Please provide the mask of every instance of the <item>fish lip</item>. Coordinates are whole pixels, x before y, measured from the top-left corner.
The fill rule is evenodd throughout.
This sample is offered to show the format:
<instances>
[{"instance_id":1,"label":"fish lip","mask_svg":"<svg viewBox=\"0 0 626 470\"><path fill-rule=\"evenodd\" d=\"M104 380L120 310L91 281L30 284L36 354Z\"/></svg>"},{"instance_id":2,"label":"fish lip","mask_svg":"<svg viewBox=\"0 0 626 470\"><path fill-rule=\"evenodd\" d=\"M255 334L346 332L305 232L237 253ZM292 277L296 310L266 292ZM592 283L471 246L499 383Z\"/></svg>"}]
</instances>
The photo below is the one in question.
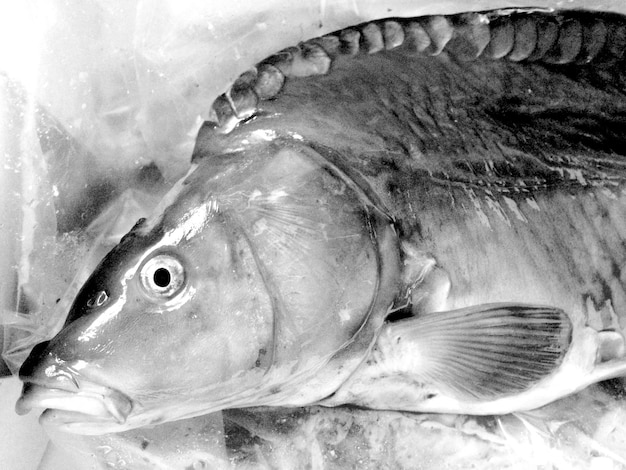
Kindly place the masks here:
<instances>
[{"instance_id":1,"label":"fish lip","mask_svg":"<svg viewBox=\"0 0 626 470\"><path fill-rule=\"evenodd\" d=\"M40 418L40 424L45 425L59 425L64 426L82 423L111 423L124 424L127 418L134 408L134 403L128 396L118 390L91 382L81 380L80 387L74 390L53 387L47 384L28 381L24 383L22 394L16 403L15 408L17 414L22 415L26 414L36 407L45 409Z\"/></svg>"},{"instance_id":2,"label":"fish lip","mask_svg":"<svg viewBox=\"0 0 626 470\"><path fill-rule=\"evenodd\" d=\"M39 423L43 426L49 428L54 428L62 432L86 435L99 435L114 432L126 431L125 422L120 422L116 419L112 419L111 416L105 416L93 415L76 411L62 410L58 409L46 408L39 417Z\"/></svg>"}]
</instances>

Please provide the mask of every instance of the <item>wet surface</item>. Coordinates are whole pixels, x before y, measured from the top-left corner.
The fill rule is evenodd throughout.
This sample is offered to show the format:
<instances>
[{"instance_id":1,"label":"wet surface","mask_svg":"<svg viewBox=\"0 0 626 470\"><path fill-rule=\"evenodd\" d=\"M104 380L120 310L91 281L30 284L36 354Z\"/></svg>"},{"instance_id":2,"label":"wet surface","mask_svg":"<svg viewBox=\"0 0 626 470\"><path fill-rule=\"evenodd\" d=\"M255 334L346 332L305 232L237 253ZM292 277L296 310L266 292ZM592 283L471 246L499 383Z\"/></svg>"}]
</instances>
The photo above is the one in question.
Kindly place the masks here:
<instances>
[{"instance_id":1,"label":"wet surface","mask_svg":"<svg viewBox=\"0 0 626 470\"><path fill-rule=\"evenodd\" d=\"M624 295L624 169L621 159L623 99L621 71L613 61L596 68L562 68L549 64L480 61L468 63L447 52L435 59L398 50L389 53L334 62L330 75L288 81L279 100L260 104L261 118L249 122L249 130L271 128L297 134L335 152L370 183L397 220L400 233L433 254L452 279L449 308L503 300L549 304L564 308L601 327L623 327ZM108 437L112 443L99 444L94 456L119 468L138 468L160 458L178 468L204 468L212 463L230 461L243 468L291 468L297 461L332 469L355 465L364 468L413 468L416 460L425 468L452 468L467 468L478 460L490 468L524 468L549 462L557 468L579 468L608 461L623 466L620 392L622 383L608 393L599 386L526 417L476 418L417 415L340 408L335 410L320 408L270 412L231 411L224 414L225 434L196 421L185 431L186 424L174 424L175 436L164 429ZM89 223L74 206L57 197L61 220L57 250L63 255L48 263L46 274L81 264L86 245L95 241L72 229L84 229ZM157 165L149 163L122 182L114 176L76 196L76 201L85 198L85 214L115 198L119 187L167 186ZM201 444L208 434L226 439L226 455L206 451ZM207 143L211 153L237 143L237 132L230 140ZM63 154L73 148L64 136L47 150ZM46 286L44 308L57 303L59 289ZM170 460L183 449L192 453L183 460ZM546 450L529 460L527 448ZM571 416L567 408L590 411ZM573 46L561 43L565 55ZM69 273L60 282L69 285ZM24 302L24 311L35 311ZM59 175L67 175L59 165Z\"/></svg>"}]
</instances>

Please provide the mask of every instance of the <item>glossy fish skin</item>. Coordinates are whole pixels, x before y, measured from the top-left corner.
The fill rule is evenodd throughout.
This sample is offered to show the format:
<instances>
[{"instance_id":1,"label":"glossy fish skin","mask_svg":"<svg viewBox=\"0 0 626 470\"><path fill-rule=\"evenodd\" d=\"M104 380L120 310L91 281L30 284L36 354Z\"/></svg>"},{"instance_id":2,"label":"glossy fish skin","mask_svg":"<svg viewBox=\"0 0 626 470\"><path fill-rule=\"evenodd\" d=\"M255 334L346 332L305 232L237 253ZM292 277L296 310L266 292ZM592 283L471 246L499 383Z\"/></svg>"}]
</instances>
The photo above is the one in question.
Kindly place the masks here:
<instances>
[{"instance_id":1,"label":"glossy fish skin","mask_svg":"<svg viewBox=\"0 0 626 470\"><path fill-rule=\"evenodd\" d=\"M174 383L167 383L168 376L155 376L146 381L147 377L138 373L138 368L146 370L162 370L164 364L178 357L194 358L200 348L219 329L209 316L202 314L208 300L214 312L219 312L230 299L226 295L214 300L208 293L215 290L214 286L197 285L196 279L205 269L224 274L213 280L215 284L226 281L239 287L241 293L231 306L241 312L250 312L249 318L252 324L241 321L231 325L229 330L249 335L248 347L256 348L253 359L239 351L237 357L241 359L237 365L243 368L254 368L257 351L269 336L269 328L264 321L268 298L251 284L258 280L253 271L249 273L250 279L240 279L246 271L246 256L245 245L239 248L242 257L232 257L221 248L227 244L229 235L222 230L220 222L203 228L210 216L207 212L205 219L189 230L203 230L204 235L214 243L199 242L195 240L180 240L187 235L180 232L178 220L174 222L166 216L150 231L142 230L141 223L106 257L85 285L76 299L63 334L53 339L48 349L55 352L44 351L35 361L33 356L21 369L21 375L28 378L48 375L51 367L64 368L77 377L79 387L82 378L108 385L112 379L99 371L117 370L114 387L119 388L123 384L122 393L133 396L134 407L148 399L154 390L162 390L166 393L175 394L199 386L197 378L188 375L188 382L177 379ZM185 265L185 286L174 301L152 297L143 290L136 272L147 256L164 254L176 257ZM201 202L192 193L187 200L183 199L168 213L173 217L191 213ZM224 372L220 363L205 356L203 366L207 376L221 376ZM90 309L86 305L102 291L106 291L108 299L103 305ZM192 246L197 259L186 258L180 248ZM156 330L167 331L166 337L155 345L154 334ZM204 296L195 296L197 288L204 289ZM124 355L116 354L123 343ZM223 315L226 321L235 321L231 316ZM233 244L233 250L242 242L236 241ZM197 260L207 258L200 266ZM190 336L189 330L197 333ZM149 420L159 419L153 416Z\"/></svg>"},{"instance_id":2,"label":"glossy fish skin","mask_svg":"<svg viewBox=\"0 0 626 470\"><path fill-rule=\"evenodd\" d=\"M414 394L421 405L402 409L485 414L537 407L600 380L624 374L624 335L626 296L622 266L626 260L626 200L624 182L622 117L625 104L623 92L614 85L621 82L622 64L607 61L580 68L556 68L534 63L456 59L451 53L432 59L401 47L384 54L338 57L327 76L287 81L278 100L261 103L257 117L229 133L207 132L199 137L195 158L219 154L235 147L250 134L269 128L300 137L317 148L333 149L326 155L363 187L370 187L395 220L401 239L410 241L426 257L431 256L444 274L443 280L414 293L414 314L422 315L512 302L508 307L546 306L566 313L575 329L562 367L539 382L509 391L489 403L471 393L431 407L424 400L431 395L447 399L454 395L436 388L436 394L429 393L427 385ZM359 405L394 410L410 393L406 383L415 383L419 374L410 375L407 368L389 361L378 371L377 380L363 381ZM404 378L394 400L380 401L370 391L385 395L382 377ZM350 390L346 399L340 399L341 390L323 404L356 403ZM409 338L419 346L419 319L415 319L415 336ZM506 349L494 350L506 358ZM362 379L358 372L350 380ZM307 113L293 113L299 107ZM524 51L533 52L527 43Z\"/></svg>"},{"instance_id":3,"label":"glossy fish skin","mask_svg":"<svg viewBox=\"0 0 626 470\"><path fill-rule=\"evenodd\" d=\"M611 276L610 259L619 267L624 261L624 170L613 126L619 127L624 97L590 84L579 81L542 66L486 60L460 64L447 57L432 59L396 51L336 63L333 74L288 84L282 99L265 103L259 115L268 117L250 122L229 136L201 136L198 147L214 154L233 146L248 133L270 126L295 133L339 153L345 167L366 181L395 219L403 237L415 240L420 249L433 255L452 279L451 308L501 300L526 301L530 291L535 302L585 314L588 293L597 309L610 299L617 313L624 304L624 288ZM615 287L611 299L592 279L601 279ZM298 116L288 111L300 103L308 112ZM343 91L342 105L332 105ZM609 121L613 113L618 121Z\"/></svg>"},{"instance_id":4,"label":"glossy fish skin","mask_svg":"<svg viewBox=\"0 0 626 470\"><path fill-rule=\"evenodd\" d=\"M593 87L594 76L573 78L543 66L485 60L463 64L446 54L431 58L399 48L369 56L344 57L334 62L329 75L288 81L277 100L262 103L255 118L243 124L227 119L222 128L205 125L198 138L192 170L152 219L141 224L104 260L78 297L65 329L48 345L37 350L22 369L22 379L37 385L74 382L99 382L132 399L132 410L109 412L125 424L78 423L77 432L106 432L238 406L311 404L330 396L366 359L380 332L395 329L382 323L389 310L408 304L415 320L442 312L489 311L495 303L510 312L528 305L527 311L546 309L559 329L556 359L548 364L546 376L566 363L586 372L602 361L623 360L623 347L606 354L594 333L610 330L619 344L626 296L617 268L624 263L624 169L618 153L620 141L607 117L622 113L623 95ZM157 301L141 292L141 270L153 253L177 258L186 272L180 295ZM524 389L537 386L535 378L503 391L512 402ZM444 49L443 39L454 36L448 20L434 52ZM417 250L413 261L400 249L404 241ZM109 299L90 313L84 306L102 302L102 290ZM496 351L506 358L506 344ZM154 335L165 340L154 345Z\"/></svg>"},{"instance_id":5,"label":"glossy fish skin","mask_svg":"<svg viewBox=\"0 0 626 470\"><path fill-rule=\"evenodd\" d=\"M391 237L391 221L336 169L309 150L268 144L254 146L254 150L199 163L176 185L154 217L138 223L96 269L75 300L64 329L50 342L36 348L19 372L26 388L17 410L25 412L39 400L44 406L63 392L63 406L42 416L43 422L81 433L118 431L171 419L202 414L224 408L276 403L299 405L314 402L330 394L361 361L362 357L339 359L338 354L357 348L366 352L394 297L399 269L399 255ZM165 261L182 265L180 287L166 296L146 288L145 282L160 283L155 272ZM85 391L91 383L100 384L125 397L120 406L89 405L87 411L81 410L90 396ZM68 409L67 393L76 393L76 410ZM372 317L369 328L362 325L363 315ZM170 269L171 285L175 285L175 269ZM315 198L323 199L323 204L309 204ZM341 361L342 372L337 371L336 361ZM36 396L28 387L38 386Z\"/></svg>"}]
</instances>

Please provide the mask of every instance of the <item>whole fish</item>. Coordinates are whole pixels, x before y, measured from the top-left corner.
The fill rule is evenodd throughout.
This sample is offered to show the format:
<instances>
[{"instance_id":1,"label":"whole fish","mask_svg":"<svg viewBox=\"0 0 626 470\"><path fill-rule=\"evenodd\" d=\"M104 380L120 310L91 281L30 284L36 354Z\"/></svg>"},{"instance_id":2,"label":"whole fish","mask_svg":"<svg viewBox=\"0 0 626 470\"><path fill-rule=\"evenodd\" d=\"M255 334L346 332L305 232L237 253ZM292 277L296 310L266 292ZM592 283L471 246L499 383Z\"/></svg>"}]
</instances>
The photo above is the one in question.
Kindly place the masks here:
<instances>
[{"instance_id":1,"label":"whole fish","mask_svg":"<svg viewBox=\"0 0 626 470\"><path fill-rule=\"evenodd\" d=\"M481 414L495 414L535 408L605 379L626 375L624 339L626 208L623 123L626 106L621 78L626 27L621 16L568 12L551 13L515 11L373 22L304 43L274 55L243 75L213 105L214 120L199 130L192 166L148 219L142 219L98 265L75 299L64 328L50 341L37 346L19 371L25 387L16 409L46 408L41 421L71 432L93 434L121 431L226 409L257 406L354 405L374 409Z\"/></svg>"}]
</instances>

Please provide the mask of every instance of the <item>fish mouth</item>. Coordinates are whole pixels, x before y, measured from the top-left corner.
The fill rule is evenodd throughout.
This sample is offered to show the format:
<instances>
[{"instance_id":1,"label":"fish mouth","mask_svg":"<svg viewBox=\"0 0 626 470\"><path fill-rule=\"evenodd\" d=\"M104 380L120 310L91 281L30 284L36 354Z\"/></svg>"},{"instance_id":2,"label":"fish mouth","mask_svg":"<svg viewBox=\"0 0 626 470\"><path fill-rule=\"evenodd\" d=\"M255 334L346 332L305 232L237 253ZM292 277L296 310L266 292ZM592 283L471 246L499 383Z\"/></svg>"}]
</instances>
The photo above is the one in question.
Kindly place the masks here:
<instances>
[{"instance_id":1,"label":"fish mouth","mask_svg":"<svg viewBox=\"0 0 626 470\"><path fill-rule=\"evenodd\" d=\"M91 428L95 429L100 425L123 425L133 409L133 401L123 393L111 388L89 382L81 382L80 387L75 390L56 388L32 382L25 382L22 393L15 406L17 414L23 415L37 408L45 410L40 417L40 423L45 426L53 426L69 432L88 433Z\"/></svg>"}]
</instances>

